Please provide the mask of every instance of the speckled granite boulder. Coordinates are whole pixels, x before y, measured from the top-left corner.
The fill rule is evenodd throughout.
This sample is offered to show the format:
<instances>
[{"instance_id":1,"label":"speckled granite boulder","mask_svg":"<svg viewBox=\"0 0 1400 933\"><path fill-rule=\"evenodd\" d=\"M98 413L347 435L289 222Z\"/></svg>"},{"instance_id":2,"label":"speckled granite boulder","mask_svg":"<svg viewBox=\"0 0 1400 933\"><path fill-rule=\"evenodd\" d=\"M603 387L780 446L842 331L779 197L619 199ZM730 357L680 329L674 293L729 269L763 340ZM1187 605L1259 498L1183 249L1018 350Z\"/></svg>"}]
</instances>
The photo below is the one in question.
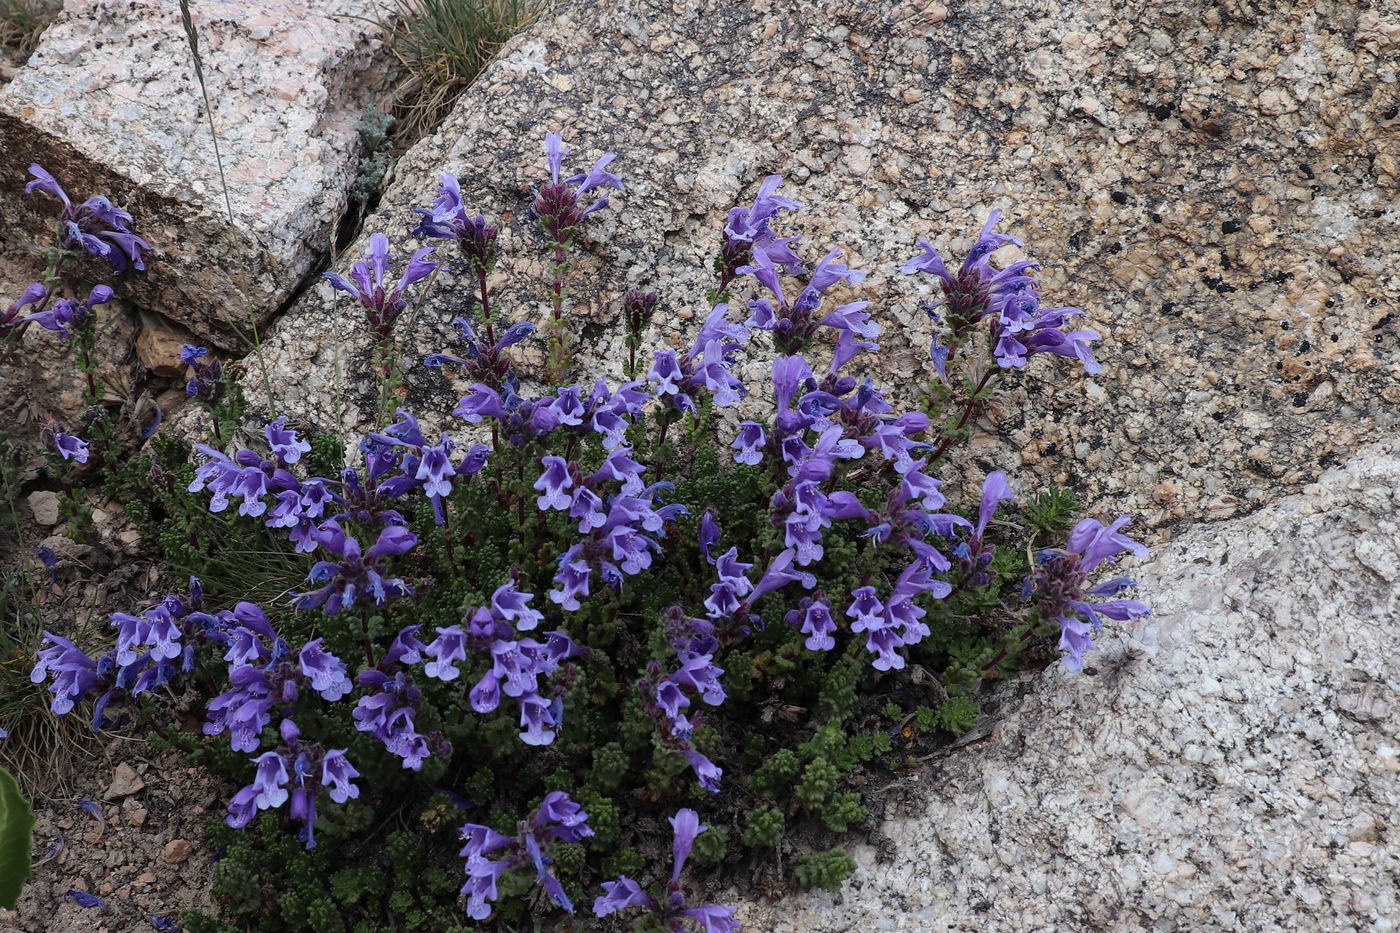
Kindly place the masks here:
<instances>
[{"instance_id":1,"label":"speckled granite boulder","mask_svg":"<svg viewBox=\"0 0 1400 933\"><path fill-rule=\"evenodd\" d=\"M786 173L789 194L811 206L784 225L807 234L809 259L840 243L865 271L874 317L886 327L880 363L896 385L929 377L927 325L916 305L929 286L896 273L918 236L962 248L990 208L1000 206L1043 266L1047 299L1081 306L1104 336L1102 376L1089 379L1039 360L995 412L1002 436L982 439L958 465L969 482L995 466L1072 485L1093 505L1140 513L1150 525L1240 515L1308 481L1396 422L1400 393L1400 277L1388 246L1400 230L1397 24L1354 2L1201 3L995 0L932 4L632 0L615 5L569 2L509 45L439 131L408 153L368 230L384 229L406 254L412 206L429 202L441 169L460 174L467 201L504 224L499 312L539 320L545 312L541 242L525 216L531 189L547 172L540 141L558 128L586 160L611 149L629 190L590 232L573 290L579 375L621 375L620 295L627 286L658 286L664 295L651 343L687 343L698 327L724 210L752 196L766 172ZM285 373L275 406L329 427L361 427L370 388L367 329L353 308L323 285L294 306L268 343L274 370ZM466 301L462 282L443 274L431 303L408 312L397 333L411 361L443 348ZM439 370L410 369L409 401L427 417L449 412L454 391ZM363 251L363 239L342 258L342 269Z\"/></svg>"},{"instance_id":2,"label":"speckled granite boulder","mask_svg":"<svg viewBox=\"0 0 1400 933\"><path fill-rule=\"evenodd\" d=\"M359 161L357 127L367 107L382 105L389 64L375 25L376 0L243 2L204 0L193 7L234 218L227 215L204 105L176 4L157 0L70 0L27 64L0 93L0 212L6 219L3 235L14 242L35 238L50 242L54 203L22 194L28 164L37 160L54 173L74 196L106 192L137 215L137 229L157 245L147 273L133 276L118 290L225 347L243 346L236 336L280 307L332 242ZM94 263L85 270L96 278L104 274Z\"/></svg>"},{"instance_id":3,"label":"speckled granite boulder","mask_svg":"<svg viewBox=\"0 0 1400 933\"><path fill-rule=\"evenodd\" d=\"M1400 917L1400 849L1392 841L1400 802L1400 719L1396 713L1400 663L1395 647L1400 606L1400 442L1374 446L1305 489L1247 517L1192 528L1135 573L1158 611L1127 636L1107 640L1082 677L1054 668L1004 692L993 730L892 794L880 829L889 838L882 855L869 845L854 850L860 868L838 897L802 894L774 905L744 904L745 927L776 933L960 930L1395 930Z\"/></svg>"}]
</instances>

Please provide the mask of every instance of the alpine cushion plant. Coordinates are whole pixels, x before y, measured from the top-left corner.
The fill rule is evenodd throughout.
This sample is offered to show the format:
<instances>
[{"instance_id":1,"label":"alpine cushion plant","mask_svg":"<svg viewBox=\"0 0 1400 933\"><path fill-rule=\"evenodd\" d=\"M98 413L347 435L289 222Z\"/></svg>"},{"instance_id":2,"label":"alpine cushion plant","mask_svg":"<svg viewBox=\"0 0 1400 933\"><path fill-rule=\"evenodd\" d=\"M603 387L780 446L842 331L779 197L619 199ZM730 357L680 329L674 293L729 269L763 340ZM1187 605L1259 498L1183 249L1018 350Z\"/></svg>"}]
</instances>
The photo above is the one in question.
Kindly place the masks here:
<instances>
[{"instance_id":1,"label":"alpine cushion plant","mask_svg":"<svg viewBox=\"0 0 1400 933\"><path fill-rule=\"evenodd\" d=\"M990 221L956 276L929 245L909 270L934 275L944 295L932 362L941 375L969 367L965 400L940 380L925 409L903 411L860 367L882 337L868 301L835 303L831 297L865 278L832 249L807 271L795 237L774 227L799 206L769 177L753 203L730 211L715 262L717 296L692 343L628 365L628 382L556 383L540 394L526 392L511 355L534 327L493 320L484 272L495 260L496 226L466 209L457 179L449 173L416 227L421 236L455 240L478 283L458 322L464 350L429 358L470 380L448 430L430 432L402 408L360 439L352 463L331 463L279 417L252 448L197 447L197 465L181 466L187 508L220 516L228 536L277 534L282 556L303 568L279 599L252 601L217 570L138 614L114 614L115 647L95 655L51 632L34 671L62 714L93 697L97 720L152 715L152 688L183 678L205 695L205 739L176 738L234 780L217 883L226 923L270 929L448 927L462 919L517 924L555 912L619 914L667 931L738 929L737 913L682 888L684 866L724 861L731 845L755 851L783 844L784 825L846 832L863 811L846 778L861 765L899 766L893 750L971 725L978 686L1057 644L1070 668L1081 666L1098 627L1148 611L1107 568L1143 548L1123 535L1126 517L1105 525L1017 492L1014 478L993 470L973 503L951 506L938 473L997 372L1015 372L1043 353L1092 363L1089 332L1064 330L1075 309L1041 309L1030 262L997 269L991 255L1008 240ZM549 138L550 175L533 207L558 277L548 285L552 319L562 321L563 259L576 227L606 202L598 189L621 189L606 155L587 172L563 178L563 143ZM420 250L397 286L387 286L388 244L374 239L362 269L335 286L358 296L383 340L428 261ZM822 856L797 875L832 887L851 863ZM756 351L769 359L765 387L744 384L741 358ZM413 885L339 883L381 869ZM294 897L273 900L280 870L297 876ZM287 818L296 824L300 855L276 842ZM653 313L655 299L629 298L628 322ZM386 820L407 827L405 844L380 838Z\"/></svg>"}]
</instances>

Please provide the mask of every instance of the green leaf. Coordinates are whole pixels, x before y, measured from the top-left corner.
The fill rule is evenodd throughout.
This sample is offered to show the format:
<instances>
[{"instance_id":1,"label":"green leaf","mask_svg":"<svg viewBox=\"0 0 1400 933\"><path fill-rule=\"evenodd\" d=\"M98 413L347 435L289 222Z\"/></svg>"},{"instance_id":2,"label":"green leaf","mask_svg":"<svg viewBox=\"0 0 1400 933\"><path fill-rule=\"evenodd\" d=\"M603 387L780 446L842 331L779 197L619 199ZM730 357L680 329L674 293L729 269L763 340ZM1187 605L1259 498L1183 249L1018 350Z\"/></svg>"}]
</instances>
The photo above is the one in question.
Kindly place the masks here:
<instances>
[{"instance_id":1,"label":"green leaf","mask_svg":"<svg viewBox=\"0 0 1400 933\"><path fill-rule=\"evenodd\" d=\"M34 817L28 802L24 799L14 778L4 769L0 767L0 906L11 910L17 904L22 888L30 873L31 834L34 823Z\"/></svg>"}]
</instances>

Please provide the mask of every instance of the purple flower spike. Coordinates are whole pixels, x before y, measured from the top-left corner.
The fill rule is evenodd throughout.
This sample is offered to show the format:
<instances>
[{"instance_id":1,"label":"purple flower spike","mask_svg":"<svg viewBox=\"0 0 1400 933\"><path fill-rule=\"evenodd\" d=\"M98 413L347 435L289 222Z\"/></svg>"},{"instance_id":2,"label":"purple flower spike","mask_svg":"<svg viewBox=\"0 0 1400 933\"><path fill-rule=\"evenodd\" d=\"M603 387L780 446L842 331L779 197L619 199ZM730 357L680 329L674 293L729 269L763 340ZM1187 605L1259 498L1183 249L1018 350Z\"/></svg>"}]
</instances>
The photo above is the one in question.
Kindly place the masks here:
<instances>
[{"instance_id":1,"label":"purple flower spike","mask_svg":"<svg viewBox=\"0 0 1400 933\"><path fill-rule=\"evenodd\" d=\"M573 906L562 885L553 874L550 852L557 843L576 842L594 834L587 824L588 815L563 792L548 793L542 805L518 824L517 836L508 837L480 824L467 824L461 827L461 836L466 842L460 853L465 860L466 882L461 890L467 897L467 914L475 920L486 920L492 912L491 904L497 897L497 882L505 873L518 869L530 869L551 899L562 909L572 912Z\"/></svg>"},{"instance_id":2,"label":"purple flower spike","mask_svg":"<svg viewBox=\"0 0 1400 933\"><path fill-rule=\"evenodd\" d=\"M426 258L434 251L431 247L418 250L413 254L396 284L385 285L390 259L389 240L383 233L377 232L371 235L364 260L354 264L349 277L333 272L323 274L335 289L347 293L365 309L371 324L380 336L385 336L407 304L406 292L410 286L425 279L437 270L437 264Z\"/></svg>"},{"instance_id":3,"label":"purple flower spike","mask_svg":"<svg viewBox=\"0 0 1400 933\"><path fill-rule=\"evenodd\" d=\"M1065 652L1064 665L1071 670L1081 670L1085 653L1094 648L1092 635L1100 629L1105 618L1116 621L1129 621L1148 615L1151 609L1146 603L1129 599L1096 599L1092 597L1115 597L1136 585L1134 581L1120 577L1094 587L1087 586L1087 577L1104 563L1115 564L1125 552L1140 557L1147 556L1146 548L1121 534L1120 530L1129 524L1129 517L1123 516L1106 526L1094 519L1084 519L1071 530L1065 549L1040 551L1034 570L1024 583L1023 591L1043 617L1054 620L1060 627L1060 649Z\"/></svg>"},{"instance_id":4,"label":"purple flower spike","mask_svg":"<svg viewBox=\"0 0 1400 933\"><path fill-rule=\"evenodd\" d=\"M458 178L451 173L443 173L438 196L429 209L415 208L414 212L424 218L412 232L415 237L456 240L463 255L477 273L483 275L495 265L499 227L489 223L482 214L471 215L465 207Z\"/></svg>"},{"instance_id":5,"label":"purple flower spike","mask_svg":"<svg viewBox=\"0 0 1400 933\"><path fill-rule=\"evenodd\" d=\"M153 248L149 242L132 232L129 227L133 219L131 214L116 207L105 196L94 196L76 206L57 180L38 163L29 165L29 171L33 178L25 186L26 193L41 192L57 198L63 206L60 217L61 245L66 248L77 247L108 262L119 275L131 267L140 271L146 269L142 253Z\"/></svg>"},{"instance_id":6,"label":"purple flower spike","mask_svg":"<svg viewBox=\"0 0 1400 933\"><path fill-rule=\"evenodd\" d=\"M609 202L606 197L596 199L588 207L582 207L582 197L600 189L610 188L619 191L624 191L624 185L618 176L607 171L606 167L616 158L613 153L604 153L588 172L561 179L562 163L571 153L564 145L561 136L555 132L546 135L545 149L550 169L550 183L539 187L531 207L531 215L539 224L551 243L561 247L566 246L571 242L575 229L584 218L607 207Z\"/></svg>"}]
</instances>

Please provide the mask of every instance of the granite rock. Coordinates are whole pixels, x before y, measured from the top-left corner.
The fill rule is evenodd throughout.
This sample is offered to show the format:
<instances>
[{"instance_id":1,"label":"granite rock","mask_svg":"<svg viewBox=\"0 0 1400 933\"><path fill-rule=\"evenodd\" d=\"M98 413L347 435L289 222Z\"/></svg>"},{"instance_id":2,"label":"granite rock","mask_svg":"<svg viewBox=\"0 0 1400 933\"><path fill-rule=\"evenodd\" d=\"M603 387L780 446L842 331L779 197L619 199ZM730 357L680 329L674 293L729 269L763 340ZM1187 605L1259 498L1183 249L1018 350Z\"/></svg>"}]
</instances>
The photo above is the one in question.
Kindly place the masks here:
<instances>
[{"instance_id":1,"label":"granite rock","mask_svg":"<svg viewBox=\"0 0 1400 933\"><path fill-rule=\"evenodd\" d=\"M46 490L40 490L29 493L27 499L32 516L37 525L47 528L57 525L60 520L60 503L56 493Z\"/></svg>"},{"instance_id":2,"label":"granite rock","mask_svg":"<svg viewBox=\"0 0 1400 933\"><path fill-rule=\"evenodd\" d=\"M1339 0L1199 3L1010 2L818 4L626 1L604 7L568 1L506 47L438 131L407 153L365 234L338 262L342 271L360 255L369 230L385 230L406 256L412 207L430 202L441 170L459 174L467 202L503 225L497 312L506 319L543 320L545 263L539 236L525 217L533 187L546 175L542 136L561 129L582 164L609 149L629 188L585 235L571 287L577 375L618 379L623 362L620 298L627 287L658 287L662 309L646 338L651 345L685 345L699 328L725 209L750 199L765 173L785 173L789 194L810 206L783 225L806 235L809 260L838 244L871 276L860 290L885 330L879 366L898 389L929 379L928 323L916 306L930 286L896 272L919 238L964 249L989 209L1000 206L1043 266L1046 299L1082 307L1103 337L1104 373L1092 379L1039 360L990 413L1000 436L983 436L947 473L973 484L992 467L1073 486L1093 507L1139 513L1150 526L1241 515L1304 484L1395 424L1400 383L1400 278L1385 246L1398 232L1396 20ZM254 403L348 433L366 427L372 406L368 329L354 307L323 283L296 302L265 343L277 390L270 406L256 377L246 386ZM432 296L405 314L396 331L407 365L406 401L427 421L444 420L462 386L415 362L449 345L451 317L469 307L469 285L450 268L438 277ZM762 357L744 375L761 389ZM525 347L527 368L542 358L538 344Z\"/></svg>"},{"instance_id":3,"label":"granite rock","mask_svg":"<svg viewBox=\"0 0 1400 933\"><path fill-rule=\"evenodd\" d=\"M381 42L377 0L247 2L208 0L193 7L207 88L227 182L232 218L227 210L204 105L177 5L153 0L70 0L15 79L0 90L0 211L6 218L4 236L19 244L30 240L48 245L54 214L53 200L22 193L31 161L45 165L76 198L104 192L136 215L135 229L156 245L146 273L131 275L117 290L147 309L159 311L221 347L242 347L239 337L279 308L330 247L358 167L360 120L368 108L382 105L390 76L389 57ZM81 271L97 281L108 277L96 260L87 260Z\"/></svg>"},{"instance_id":4,"label":"granite rock","mask_svg":"<svg viewBox=\"0 0 1400 933\"><path fill-rule=\"evenodd\" d=\"M1152 617L1106 639L1081 676L1055 667L1001 691L995 728L889 794L880 830L889 841L883 856L872 846L856 847L857 870L839 896L808 894L740 907L745 927L778 933L956 930L1394 930L1400 917L1400 850L1391 838L1400 804L1400 716L1396 715L1400 660L1394 648L1400 604L1400 442L1370 447L1314 484L1246 517L1194 527L1133 572L1157 610Z\"/></svg>"}]
</instances>

